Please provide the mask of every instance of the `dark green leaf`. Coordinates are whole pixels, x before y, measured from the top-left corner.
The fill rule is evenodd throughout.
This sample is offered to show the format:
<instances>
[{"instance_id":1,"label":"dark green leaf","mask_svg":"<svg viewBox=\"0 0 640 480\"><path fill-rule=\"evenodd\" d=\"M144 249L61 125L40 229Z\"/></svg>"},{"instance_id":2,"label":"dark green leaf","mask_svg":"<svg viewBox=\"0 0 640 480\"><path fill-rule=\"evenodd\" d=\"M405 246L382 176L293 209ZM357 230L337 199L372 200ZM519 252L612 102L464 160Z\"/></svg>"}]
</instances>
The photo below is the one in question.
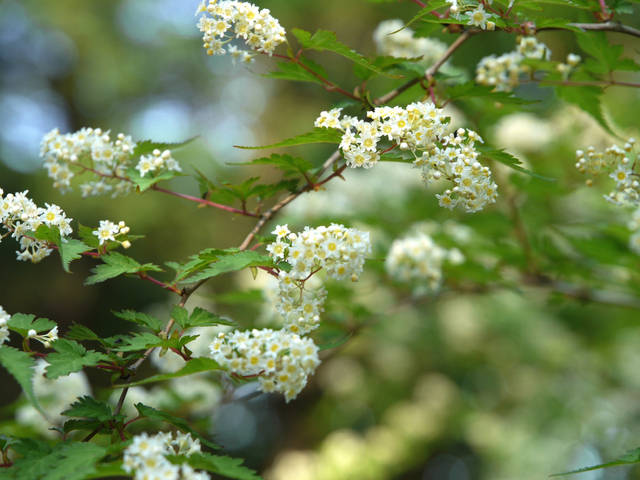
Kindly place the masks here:
<instances>
[{"instance_id":1,"label":"dark green leaf","mask_svg":"<svg viewBox=\"0 0 640 480\"><path fill-rule=\"evenodd\" d=\"M0 363L16 380L21 387L28 400L41 412L42 411L34 393L32 379L34 372L35 362L28 353L21 351L9 346L5 345L0 348Z\"/></svg>"},{"instance_id":2,"label":"dark green leaf","mask_svg":"<svg viewBox=\"0 0 640 480\"><path fill-rule=\"evenodd\" d=\"M52 348L56 351L47 355L47 361L49 364L46 369L46 374L47 378L54 379L82 369L84 366L89 367L97 365L102 360L109 360L108 356L102 353L85 349L82 345L75 341L66 339L58 339L52 343Z\"/></svg>"},{"instance_id":3,"label":"dark green leaf","mask_svg":"<svg viewBox=\"0 0 640 480\"><path fill-rule=\"evenodd\" d=\"M296 157L286 154L272 154L272 156L255 159L249 162L230 164L233 165L272 165L283 171L286 174L290 174L295 173L303 175L313 168L313 164L307 160L300 157Z\"/></svg>"},{"instance_id":4,"label":"dark green leaf","mask_svg":"<svg viewBox=\"0 0 640 480\"><path fill-rule=\"evenodd\" d=\"M157 318L147 314L130 310L123 310L119 312L112 312L115 316L124 320L144 326L155 332L162 330L163 324L161 320Z\"/></svg>"},{"instance_id":5,"label":"dark green leaf","mask_svg":"<svg viewBox=\"0 0 640 480\"><path fill-rule=\"evenodd\" d=\"M522 162L511 154L503 150L494 149L490 147L482 145L476 145L477 150L481 152L483 156L499 162L513 169L544 181L553 182L555 181L555 179L543 176L535 173L521 166Z\"/></svg>"},{"instance_id":6,"label":"dark green leaf","mask_svg":"<svg viewBox=\"0 0 640 480\"><path fill-rule=\"evenodd\" d=\"M298 63L291 61L277 63L278 70L268 73L263 75L264 77L295 81L310 82L324 84L322 80L318 77L326 78L327 74L321 66L316 63L304 58L300 58L299 61L307 67L306 69ZM316 72L316 76L312 72Z\"/></svg>"},{"instance_id":7,"label":"dark green leaf","mask_svg":"<svg viewBox=\"0 0 640 480\"><path fill-rule=\"evenodd\" d=\"M195 453L184 459L189 465L196 469L203 470L228 478L240 480L261 480L261 477L254 471L247 467L243 466L243 460L226 456L219 456L206 453Z\"/></svg>"},{"instance_id":8,"label":"dark green leaf","mask_svg":"<svg viewBox=\"0 0 640 480\"><path fill-rule=\"evenodd\" d=\"M156 335L147 332L143 333L136 333L130 336L121 337L122 342L116 346L113 347L113 350L118 351L125 352L145 350L152 347L162 346L166 340L162 339Z\"/></svg>"},{"instance_id":9,"label":"dark green leaf","mask_svg":"<svg viewBox=\"0 0 640 480\"><path fill-rule=\"evenodd\" d=\"M36 319L34 314L29 314L17 313L12 315L7 324L10 330L15 331L25 338L27 335L29 330L33 329L38 333L48 331L55 327L57 323L45 318L40 318Z\"/></svg>"},{"instance_id":10,"label":"dark green leaf","mask_svg":"<svg viewBox=\"0 0 640 480\"><path fill-rule=\"evenodd\" d=\"M564 100L577 106L589 114L608 132L615 135L609 126L603 114L601 104L601 99L602 89L594 86L557 86L555 89L558 96Z\"/></svg>"},{"instance_id":11,"label":"dark green leaf","mask_svg":"<svg viewBox=\"0 0 640 480\"><path fill-rule=\"evenodd\" d=\"M523 105L537 103L536 101L530 101L522 99L516 96L511 92L498 92L489 87L478 85L473 82L469 82L461 84L455 85L447 88L446 95L449 99L453 101L465 98L486 97L491 100L505 104L516 104Z\"/></svg>"},{"instance_id":12,"label":"dark green leaf","mask_svg":"<svg viewBox=\"0 0 640 480\"><path fill-rule=\"evenodd\" d=\"M241 270L248 267L263 266L272 266L273 264L271 257L250 250L248 251L241 251L223 256L202 270L184 279L184 283L193 283L229 272Z\"/></svg>"},{"instance_id":13,"label":"dark green leaf","mask_svg":"<svg viewBox=\"0 0 640 480\"><path fill-rule=\"evenodd\" d=\"M92 341L96 341L104 345L103 339L94 332L87 327L79 324L73 324L67 332L65 336L70 340L83 341L87 340Z\"/></svg>"},{"instance_id":14,"label":"dark green leaf","mask_svg":"<svg viewBox=\"0 0 640 480\"><path fill-rule=\"evenodd\" d=\"M68 239L62 241L59 246L59 251L63 267L66 272L70 272L69 265L71 261L79 259L82 257L81 253L91 250L91 247L80 240L74 239Z\"/></svg>"},{"instance_id":15,"label":"dark green leaf","mask_svg":"<svg viewBox=\"0 0 640 480\"><path fill-rule=\"evenodd\" d=\"M68 409L62 412L62 415L69 417L75 417L93 419L102 422L110 419L114 416L111 407L104 402L100 402L89 396L84 396L78 398Z\"/></svg>"},{"instance_id":16,"label":"dark green leaf","mask_svg":"<svg viewBox=\"0 0 640 480\"><path fill-rule=\"evenodd\" d=\"M116 252L113 252L100 257L104 263L93 268L92 270L93 274L85 280L85 285L93 285L118 276L124 274L130 273L135 273L141 270L142 266L135 260L129 257Z\"/></svg>"}]
</instances>

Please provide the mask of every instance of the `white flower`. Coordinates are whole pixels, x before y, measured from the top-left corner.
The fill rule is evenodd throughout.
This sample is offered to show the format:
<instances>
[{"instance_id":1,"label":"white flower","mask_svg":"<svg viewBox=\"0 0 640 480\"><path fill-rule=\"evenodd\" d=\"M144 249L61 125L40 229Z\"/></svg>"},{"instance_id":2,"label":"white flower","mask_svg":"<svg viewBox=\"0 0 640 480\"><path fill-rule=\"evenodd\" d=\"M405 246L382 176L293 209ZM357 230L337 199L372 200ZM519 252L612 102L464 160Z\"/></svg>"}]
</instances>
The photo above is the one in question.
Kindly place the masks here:
<instances>
[{"instance_id":1,"label":"white flower","mask_svg":"<svg viewBox=\"0 0 640 480\"><path fill-rule=\"evenodd\" d=\"M482 5L480 3L477 8L469 14L469 25L476 26L486 30L488 17Z\"/></svg>"}]
</instances>

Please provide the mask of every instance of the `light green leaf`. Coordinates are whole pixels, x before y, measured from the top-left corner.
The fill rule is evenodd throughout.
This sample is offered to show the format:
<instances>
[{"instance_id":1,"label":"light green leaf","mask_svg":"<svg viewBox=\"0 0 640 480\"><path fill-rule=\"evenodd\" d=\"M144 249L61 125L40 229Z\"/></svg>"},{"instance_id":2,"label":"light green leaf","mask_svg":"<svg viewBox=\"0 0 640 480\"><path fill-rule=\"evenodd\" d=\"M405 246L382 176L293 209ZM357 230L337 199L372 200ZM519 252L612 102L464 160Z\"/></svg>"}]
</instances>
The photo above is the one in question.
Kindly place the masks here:
<instances>
[{"instance_id":1,"label":"light green leaf","mask_svg":"<svg viewBox=\"0 0 640 480\"><path fill-rule=\"evenodd\" d=\"M640 447L629 451L621 457L617 459L610 462L605 463L581 468L576 470L560 473L553 474L551 477L570 475L590 471L597 470L610 467L631 464L640 463Z\"/></svg>"},{"instance_id":2,"label":"light green leaf","mask_svg":"<svg viewBox=\"0 0 640 480\"><path fill-rule=\"evenodd\" d=\"M183 283L193 283L229 272L241 270L248 267L259 266L272 266L273 264L271 257L250 250L248 251L241 251L220 257L219 259L202 270L184 279Z\"/></svg>"},{"instance_id":3,"label":"light green leaf","mask_svg":"<svg viewBox=\"0 0 640 480\"><path fill-rule=\"evenodd\" d=\"M189 328L196 327L201 327L219 325L225 325L230 326L235 324L231 321L223 318L199 307L195 307L191 314L189 318L188 323Z\"/></svg>"},{"instance_id":4,"label":"light green leaf","mask_svg":"<svg viewBox=\"0 0 640 480\"><path fill-rule=\"evenodd\" d=\"M308 144L321 143L328 143L337 144L341 142L342 134L339 130L333 129L328 129L316 127L311 131L273 144L262 146L235 146L236 148L247 149L263 149L285 147Z\"/></svg>"},{"instance_id":5,"label":"light green leaf","mask_svg":"<svg viewBox=\"0 0 640 480\"><path fill-rule=\"evenodd\" d=\"M154 149L163 150L175 150L188 144L199 138L196 136L186 140L182 142L171 143L161 142L156 142L149 140L138 141L132 155L135 159L136 158L142 155L146 155L152 153Z\"/></svg>"},{"instance_id":6,"label":"light green leaf","mask_svg":"<svg viewBox=\"0 0 640 480\"><path fill-rule=\"evenodd\" d=\"M171 373L155 375L129 384L117 385L119 387L124 387L135 386L159 382L203 372L216 370L220 370L221 368L214 360L206 357L196 357L188 361L182 368L175 372Z\"/></svg>"},{"instance_id":7,"label":"light green leaf","mask_svg":"<svg viewBox=\"0 0 640 480\"><path fill-rule=\"evenodd\" d=\"M557 180L537 174L521 166L522 162L511 154L503 150L494 149L490 147L482 145L476 145L476 149L481 152L483 156L495 160L517 171L544 181L553 182Z\"/></svg>"},{"instance_id":8,"label":"light green leaf","mask_svg":"<svg viewBox=\"0 0 640 480\"><path fill-rule=\"evenodd\" d=\"M608 132L615 136L615 133L612 131L605 118L602 111L601 100L602 89L594 86L557 86L555 89L558 96L562 99L577 106L589 114Z\"/></svg>"},{"instance_id":9,"label":"light green leaf","mask_svg":"<svg viewBox=\"0 0 640 480\"><path fill-rule=\"evenodd\" d=\"M254 470L242 465L244 460L225 456L220 456L207 453L197 453L185 458L186 462L195 469L204 470L228 478L239 480L261 480L261 478Z\"/></svg>"},{"instance_id":10,"label":"light green leaf","mask_svg":"<svg viewBox=\"0 0 640 480\"><path fill-rule=\"evenodd\" d=\"M28 400L41 412L43 412L35 396L33 388L32 379L34 372L35 362L28 353L22 351L6 345L0 347L0 363L16 380L21 387Z\"/></svg>"},{"instance_id":11,"label":"light green leaf","mask_svg":"<svg viewBox=\"0 0 640 480\"><path fill-rule=\"evenodd\" d=\"M137 351L145 350L152 347L162 346L166 340L164 340L157 336L151 333L146 332L144 333L136 333L130 336L125 337L121 337L122 343L113 347L113 350L124 352Z\"/></svg>"},{"instance_id":12,"label":"light green leaf","mask_svg":"<svg viewBox=\"0 0 640 480\"><path fill-rule=\"evenodd\" d=\"M58 339L52 343L52 347L56 352L48 354L46 359L49 364L46 369L46 374L47 378L53 379L64 376L76 371L82 370L83 367L89 367L97 365L102 360L109 360L108 356L102 353L85 349L80 343L66 339Z\"/></svg>"},{"instance_id":13,"label":"light green leaf","mask_svg":"<svg viewBox=\"0 0 640 480\"><path fill-rule=\"evenodd\" d=\"M292 61L285 62L278 62L277 64L278 70L261 75L264 77L279 79L323 84L319 77L310 72L299 64ZM300 58L299 61L305 64L306 67L315 72L321 77L326 78L327 74L321 66L308 59Z\"/></svg>"},{"instance_id":14,"label":"light green leaf","mask_svg":"<svg viewBox=\"0 0 640 480\"><path fill-rule=\"evenodd\" d=\"M144 326L155 332L162 330L163 324L161 320L157 318L150 315L132 310L124 310L117 312L112 312L115 316L124 320Z\"/></svg>"},{"instance_id":15,"label":"light green leaf","mask_svg":"<svg viewBox=\"0 0 640 480\"><path fill-rule=\"evenodd\" d=\"M335 33L327 30L318 30L313 35L309 32L295 28L291 31L298 40L303 48L318 51L330 51L342 56L362 66L372 70L379 74L385 74L372 64L363 56L341 42L336 37Z\"/></svg>"},{"instance_id":16,"label":"light green leaf","mask_svg":"<svg viewBox=\"0 0 640 480\"><path fill-rule=\"evenodd\" d=\"M129 257L116 252L113 252L100 257L104 263L93 268L92 271L94 273L85 280L85 285L93 285L118 276L127 273L131 274L140 271L142 267L137 261Z\"/></svg>"},{"instance_id":17,"label":"light green leaf","mask_svg":"<svg viewBox=\"0 0 640 480\"><path fill-rule=\"evenodd\" d=\"M142 176L138 170L134 168L131 168L126 171L128 177L138 188L142 192L146 191L155 184L161 181L168 180L182 175L180 172L167 170L154 175L152 171L143 176Z\"/></svg>"},{"instance_id":18,"label":"light green leaf","mask_svg":"<svg viewBox=\"0 0 640 480\"><path fill-rule=\"evenodd\" d=\"M79 259L82 257L81 253L91 250L91 247L80 240L74 239L68 239L61 242L59 246L59 251L63 267L66 272L70 273L70 269L69 266L71 261Z\"/></svg>"},{"instance_id":19,"label":"light green leaf","mask_svg":"<svg viewBox=\"0 0 640 480\"><path fill-rule=\"evenodd\" d=\"M249 162L239 163L232 163L229 165L272 165L281 170L286 174L299 174L303 175L313 168L313 164L304 158L296 157L286 154L274 154L270 155L272 156L255 159Z\"/></svg>"},{"instance_id":20,"label":"light green leaf","mask_svg":"<svg viewBox=\"0 0 640 480\"><path fill-rule=\"evenodd\" d=\"M56 326L56 323L51 320L44 318L35 318L35 315L31 314L16 313L12 315L7 324L10 330L14 331L24 337L28 336L28 331L33 329L38 333L49 331Z\"/></svg>"}]
</instances>

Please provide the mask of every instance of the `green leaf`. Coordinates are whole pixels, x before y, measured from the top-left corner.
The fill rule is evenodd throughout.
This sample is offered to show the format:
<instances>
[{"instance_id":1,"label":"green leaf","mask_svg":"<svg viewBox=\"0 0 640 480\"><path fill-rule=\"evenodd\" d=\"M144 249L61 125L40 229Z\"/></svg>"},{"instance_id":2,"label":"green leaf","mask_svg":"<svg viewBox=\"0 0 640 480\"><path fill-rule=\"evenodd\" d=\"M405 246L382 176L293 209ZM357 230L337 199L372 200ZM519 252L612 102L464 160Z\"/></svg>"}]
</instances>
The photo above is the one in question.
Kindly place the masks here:
<instances>
[{"instance_id":1,"label":"green leaf","mask_svg":"<svg viewBox=\"0 0 640 480\"><path fill-rule=\"evenodd\" d=\"M123 477L127 475L126 473L122 468L122 462L120 461L98 464L95 472L85 477L87 480L92 479L98 479L100 480L111 477Z\"/></svg>"},{"instance_id":2,"label":"green leaf","mask_svg":"<svg viewBox=\"0 0 640 480\"><path fill-rule=\"evenodd\" d=\"M589 114L608 132L615 136L615 134L609 126L602 112L601 100L602 88L593 86L556 86L555 89L558 96L562 99L577 106Z\"/></svg>"},{"instance_id":3,"label":"green leaf","mask_svg":"<svg viewBox=\"0 0 640 480\"><path fill-rule=\"evenodd\" d=\"M188 323L189 328L196 327L202 327L220 325L224 325L231 326L235 323L210 312L199 307L195 307L191 314L189 318Z\"/></svg>"},{"instance_id":4,"label":"green leaf","mask_svg":"<svg viewBox=\"0 0 640 480\"><path fill-rule=\"evenodd\" d=\"M135 382L122 385L116 385L119 387L127 387L159 382L203 372L216 370L220 370L221 368L214 360L206 357L196 357L188 361L182 368L175 372L155 375Z\"/></svg>"},{"instance_id":5,"label":"green leaf","mask_svg":"<svg viewBox=\"0 0 640 480\"><path fill-rule=\"evenodd\" d=\"M219 447L190 427L188 423L183 419L145 405L141 403L137 403L135 406L141 416L152 419L168 423L185 432L190 433L199 439L204 444L213 449L218 449Z\"/></svg>"},{"instance_id":6,"label":"green leaf","mask_svg":"<svg viewBox=\"0 0 640 480\"><path fill-rule=\"evenodd\" d=\"M598 74L605 74L617 70L621 70L640 71L640 66L631 59L621 59L624 49L623 45L616 45L610 44L605 32L585 32L576 35L579 46L594 59L587 59L584 63L585 68L589 71Z\"/></svg>"},{"instance_id":7,"label":"green leaf","mask_svg":"<svg viewBox=\"0 0 640 480\"><path fill-rule=\"evenodd\" d=\"M78 398L75 402L71 404L69 408L61 413L63 415L69 417L75 417L93 419L101 422L109 420L113 418L113 413L111 407L107 404L103 402L100 402L89 396L84 396Z\"/></svg>"},{"instance_id":8,"label":"green leaf","mask_svg":"<svg viewBox=\"0 0 640 480\"><path fill-rule=\"evenodd\" d=\"M104 263L93 268L92 271L94 273L85 280L85 285L93 285L118 276L124 274L131 274L142 270L142 265L132 258L116 252L113 252L100 257Z\"/></svg>"},{"instance_id":9,"label":"green leaf","mask_svg":"<svg viewBox=\"0 0 640 480\"><path fill-rule=\"evenodd\" d=\"M136 146L132 154L132 157L136 158L142 155L146 155L152 153L154 149L163 150L174 150L186 145L192 142L199 137L195 136L186 140L182 142L171 143L161 142L156 142L149 140L145 140L137 142Z\"/></svg>"},{"instance_id":10,"label":"green leaf","mask_svg":"<svg viewBox=\"0 0 640 480\"><path fill-rule=\"evenodd\" d=\"M119 312L112 312L115 316L121 319L144 326L155 332L162 330L163 324L161 320L157 318L150 315L132 310L123 310Z\"/></svg>"},{"instance_id":11,"label":"green leaf","mask_svg":"<svg viewBox=\"0 0 640 480\"><path fill-rule=\"evenodd\" d=\"M330 51L346 58L357 64L374 71L379 74L385 74L372 64L363 56L344 44L337 40L335 33L327 30L318 30L313 35L309 32L295 28L291 31L298 40L303 48L318 51Z\"/></svg>"},{"instance_id":12,"label":"green leaf","mask_svg":"<svg viewBox=\"0 0 640 480\"><path fill-rule=\"evenodd\" d=\"M270 155L272 156L255 159L249 162L239 163L231 163L231 165L272 165L281 170L287 175L290 174L300 174L304 176L307 172L313 168L313 164L304 158L296 157L286 154L274 154Z\"/></svg>"},{"instance_id":13,"label":"green leaf","mask_svg":"<svg viewBox=\"0 0 640 480\"><path fill-rule=\"evenodd\" d=\"M501 149L494 149L490 147L482 145L476 145L476 149L481 152L483 156L495 160L519 172L529 175L538 179L550 182L555 182L555 178L546 177L533 172L521 166L522 162L511 154Z\"/></svg>"},{"instance_id":14,"label":"green leaf","mask_svg":"<svg viewBox=\"0 0 640 480\"><path fill-rule=\"evenodd\" d=\"M128 177L138 188L141 193L147 190L155 184L161 181L169 180L177 176L182 176L180 172L169 170L161 172L155 175L151 171L144 176L140 175L139 171L132 167L126 171Z\"/></svg>"},{"instance_id":15,"label":"green leaf","mask_svg":"<svg viewBox=\"0 0 640 480\"><path fill-rule=\"evenodd\" d=\"M104 340L86 326L78 324L73 324L66 334L66 338L71 340L82 341L96 341L104 345Z\"/></svg>"},{"instance_id":16,"label":"green leaf","mask_svg":"<svg viewBox=\"0 0 640 480\"><path fill-rule=\"evenodd\" d=\"M97 365L102 360L109 360L108 356L102 353L86 349L78 342L66 339L58 339L52 343L52 347L56 352L48 354L46 359L49 364L46 369L46 374L47 378L53 379L64 376L76 371L82 370L83 367L89 367Z\"/></svg>"},{"instance_id":17,"label":"green leaf","mask_svg":"<svg viewBox=\"0 0 640 480\"><path fill-rule=\"evenodd\" d=\"M505 104L513 104L524 105L537 103L537 101L531 101L522 99L516 96L511 92L498 92L489 87L478 85L473 82L468 82L466 83L460 84L448 87L446 91L446 95L449 100L453 101L465 98L485 97L491 100Z\"/></svg>"},{"instance_id":18,"label":"green leaf","mask_svg":"<svg viewBox=\"0 0 640 480\"><path fill-rule=\"evenodd\" d=\"M262 149L284 147L317 143L329 143L336 144L340 143L343 133L335 129L328 129L316 127L312 131L273 144L262 146L235 146L236 148L247 149Z\"/></svg>"},{"instance_id":19,"label":"green leaf","mask_svg":"<svg viewBox=\"0 0 640 480\"><path fill-rule=\"evenodd\" d=\"M255 471L243 465L243 460L226 456L219 456L206 453L196 453L184 458L186 462L195 469L204 470L228 478L239 480L262 480Z\"/></svg>"},{"instance_id":20,"label":"green leaf","mask_svg":"<svg viewBox=\"0 0 640 480\"><path fill-rule=\"evenodd\" d=\"M144 350L153 347L162 346L165 341L156 335L146 332L144 333L136 333L130 336L121 337L122 343L114 347L113 350L117 351L126 352Z\"/></svg>"},{"instance_id":21,"label":"green leaf","mask_svg":"<svg viewBox=\"0 0 640 480\"><path fill-rule=\"evenodd\" d=\"M59 443L50 448L45 442L30 440L21 440L22 444L13 446L24 457L17 459L12 467L5 469L1 478L5 480L82 480L96 472L96 464L107 454L107 449L94 443L76 442L69 442Z\"/></svg>"},{"instance_id":22,"label":"green leaf","mask_svg":"<svg viewBox=\"0 0 640 480\"><path fill-rule=\"evenodd\" d=\"M55 327L57 323L45 318L40 318L36 319L34 314L30 314L17 313L12 315L7 324L8 328L24 337L27 337L28 331L32 329L39 333L48 331Z\"/></svg>"},{"instance_id":23,"label":"green leaf","mask_svg":"<svg viewBox=\"0 0 640 480\"><path fill-rule=\"evenodd\" d=\"M267 266L272 266L273 264L271 257L250 250L248 251L239 251L221 257L216 261L208 266L203 270L182 280L186 283L193 283L229 272L241 270L248 267Z\"/></svg>"},{"instance_id":24,"label":"green leaf","mask_svg":"<svg viewBox=\"0 0 640 480\"><path fill-rule=\"evenodd\" d=\"M574 474L606 468L616 466L632 464L636 463L640 463L640 447L635 449L631 450L619 458L610 462L605 463L592 466L584 467L576 470L560 473L552 474L551 477L569 475Z\"/></svg>"},{"instance_id":25,"label":"green leaf","mask_svg":"<svg viewBox=\"0 0 640 480\"><path fill-rule=\"evenodd\" d=\"M21 387L28 400L41 412L43 412L35 396L33 389L32 379L34 372L35 362L28 353L21 351L9 346L5 345L0 347L0 363L16 380Z\"/></svg>"},{"instance_id":26,"label":"green leaf","mask_svg":"<svg viewBox=\"0 0 640 480\"><path fill-rule=\"evenodd\" d=\"M298 63L292 61L280 62L277 63L278 70L262 75L263 77L304 82L311 82L320 84L324 84L320 78L309 71L307 69L311 70L321 77L326 78L327 74L323 68L318 64L306 58L300 58L298 61L302 63L308 68L306 69Z\"/></svg>"},{"instance_id":27,"label":"green leaf","mask_svg":"<svg viewBox=\"0 0 640 480\"><path fill-rule=\"evenodd\" d=\"M66 239L61 242L59 246L59 251L64 271L70 273L70 269L69 266L72 261L82 258L82 253L91 250L91 247L80 240L74 239Z\"/></svg>"},{"instance_id":28,"label":"green leaf","mask_svg":"<svg viewBox=\"0 0 640 480\"><path fill-rule=\"evenodd\" d=\"M99 246L99 240L97 236L93 234L94 228L79 224L78 227L78 234L81 240L91 248L96 250Z\"/></svg>"}]
</instances>

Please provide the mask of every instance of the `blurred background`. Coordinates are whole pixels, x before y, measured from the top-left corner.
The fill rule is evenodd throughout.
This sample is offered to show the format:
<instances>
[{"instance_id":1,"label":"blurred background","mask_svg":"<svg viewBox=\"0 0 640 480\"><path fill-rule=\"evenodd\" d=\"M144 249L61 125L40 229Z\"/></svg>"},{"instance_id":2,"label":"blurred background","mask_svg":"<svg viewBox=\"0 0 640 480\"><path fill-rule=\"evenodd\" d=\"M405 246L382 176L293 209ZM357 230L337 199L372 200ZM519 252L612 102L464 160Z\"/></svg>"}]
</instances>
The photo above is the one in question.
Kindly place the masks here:
<instances>
[{"instance_id":1,"label":"blurred background","mask_svg":"<svg viewBox=\"0 0 640 480\"><path fill-rule=\"evenodd\" d=\"M402 164L383 164L369 171L349 171L323 191L303 196L277 219L294 230L336 222L371 231L375 250L359 283L331 285L322 328L313 335L325 347L320 368L300 397L286 406L280 396L254 395L255 384L235 385L212 375L131 392L132 399L191 418L230 454L244 459L270 480L353 479L531 479L611 459L640 444L640 258L627 248L629 211L608 205L601 196L612 188L605 180L589 190L574 167L575 149L617 142L587 115L557 100L551 89L526 84L516 94L539 102L531 105L504 106L474 102L450 105L454 123L473 128L493 145L511 151L535 171L557 180L545 183L492 164L501 195L498 204L474 216L441 209L414 169ZM144 262L182 261L202 248L237 246L253 223L154 192L120 198L81 198L79 191L63 194L54 189L41 166L39 146L42 135L57 126L64 134L86 126L130 134L136 140L180 141L197 135L197 140L173 154L188 174L197 168L216 181L238 181L255 174L255 169L227 165L262 156L233 146L269 144L310 130L318 113L340 102L342 97L313 85L260 77L274 68L274 59L262 58L249 67L234 66L228 57L206 57L193 16L199 0L119 0L110 2L3 0L0 4L0 185L6 193L27 190L37 203L54 202L83 225L97 225L100 219L124 220L143 239L136 241L129 254ZM65 274L54 256L37 265L16 262L11 238L0 243L0 304L10 313L23 312L55 319L63 330L76 321L106 336L126 329L110 312L130 307L166 318L174 299L151 284L124 277L92 287L81 286L93 264L86 259L72 264L73 274ZM376 55L372 32L382 19L410 19L418 10L413 3L267 0L260 2L287 28L335 30L339 39L366 55ZM260 273L255 280L247 273L212 281L190 302L228 316L243 327L278 325L271 306L273 287ZM458 248L466 260L458 265L445 265L440 289L393 280L383 264L394 239L426 233L445 248ZM52 435L19 396L17 385L1 371L4 388L0 398L3 433ZM106 376L67 377L67 386L37 379L36 390L53 410L90 391L102 398L111 397ZM610 88L603 98L605 113L617 133L638 135L639 90ZM451 60L460 75L473 78L476 63L484 56L514 50L514 37L499 33L473 38ZM349 90L359 84L348 61L327 53L310 56L323 64L334 81ZM546 32L540 35L558 61L571 52L580 52L570 32ZM640 468L622 467L578 475L579 480L640 478ZM330 145L298 147L294 152L319 165L333 151ZM169 355L149 362L142 374L179 369L180 363ZM187 177L171 180L171 189L198 195L197 181ZM638 60L639 41L613 34L610 38ZM399 81L384 79L371 84L374 93L383 93ZM423 97L418 86L396 100L402 105ZM640 28L639 8L622 20ZM266 167L260 172L266 179L278 179L278 173ZM201 353L206 355L206 341L214 332L202 332ZM450 43L451 37L435 29L430 35ZM548 16L576 15L574 11L555 9ZM618 79L640 82L638 74L626 73ZM56 390L66 390L70 398L57 398Z\"/></svg>"}]
</instances>

